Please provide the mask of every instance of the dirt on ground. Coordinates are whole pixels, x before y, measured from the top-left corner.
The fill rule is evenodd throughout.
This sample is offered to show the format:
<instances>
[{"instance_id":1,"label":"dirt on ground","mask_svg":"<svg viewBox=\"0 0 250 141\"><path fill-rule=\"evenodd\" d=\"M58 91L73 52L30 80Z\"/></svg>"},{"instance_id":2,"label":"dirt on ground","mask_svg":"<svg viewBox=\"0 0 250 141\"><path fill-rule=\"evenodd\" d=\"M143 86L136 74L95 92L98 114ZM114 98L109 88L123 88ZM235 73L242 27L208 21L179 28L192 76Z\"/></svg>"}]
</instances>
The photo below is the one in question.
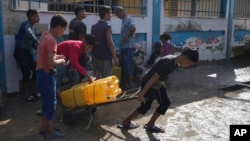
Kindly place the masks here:
<instances>
[{"instance_id":1,"label":"dirt on ground","mask_svg":"<svg viewBox=\"0 0 250 141\"><path fill-rule=\"evenodd\" d=\"M166 114L158 119L156 123L167 131L163 134L159 134L147 132L143 129L143 125L147 123L158 104L153 102L152 109L145 115L134 119L141 127L133 130L122 130L116 127L117 123L121 122L124 118L140 104L135 99L109 104L97 106L95 114L91 116L86 112L84 107L74 110L74 124L70 125L65 125L63 121L63 107L58 103L55 119L55 126L60 127L62 131L66 133L66 137L58 140L65 141L81 141L85 140L90 141L178 141L182 140L189 141L212 141L210 140L222 141L229 140L229 125L234 124L246 124L250 125L249 105L250 97L250 90L246 87L239 88L229 91L223 91L218 89L226 85L230 85L244 81L250 81L250 68L249 62L242 65L242 60L238 63L234 64L228 64L223 62L212 64L201 65L195 66L189 69L179 69L169 76L166 84L169 97L172 103ZM0 117L0 141L40 141L44 140L42 136L38 134L40 130L41 116L35 112L40 109L41 101L33 102L27 102L18 94L14 95L4 95L4 110Z\"/></svg>"}]
</instances>

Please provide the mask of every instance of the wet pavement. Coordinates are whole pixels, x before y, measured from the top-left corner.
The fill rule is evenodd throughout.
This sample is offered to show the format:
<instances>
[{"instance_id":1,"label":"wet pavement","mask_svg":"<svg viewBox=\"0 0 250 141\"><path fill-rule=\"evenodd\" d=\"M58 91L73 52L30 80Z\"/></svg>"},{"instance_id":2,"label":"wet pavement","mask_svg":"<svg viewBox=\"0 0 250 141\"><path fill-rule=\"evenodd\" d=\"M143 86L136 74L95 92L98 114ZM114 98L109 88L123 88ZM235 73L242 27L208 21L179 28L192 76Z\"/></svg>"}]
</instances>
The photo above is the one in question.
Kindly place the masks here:
<instances>
[{"instance_id":1,"label":"wet pavement","mask_svg":"<svg viewBox=\"0 0 250 141\"><path fill-rule=\"evenodd\" d=\"M75 120L76 124L72 125L64 125L62 121L62 111L59 105L56 116L55 124L61 127L67 134L65 138L58 140L67 141L81 141L85 140L90 141L229 141L229 125L236 124L246 124L250 125L250 88L245 87L231 91L223 91L218 89L227 86L243 82L250 81L250 64L249 57L244 58L234 59L229 63L223 61L209 62L201 62L196 66L189 69L179 69L169 76L167 82L167 91L172 103L169 109L165 115L160 117L157 123L166 130L166 133L151 133L144 130L143 125L147 122L157 106L157 103L153 103L152 108L146 115L137 117L134 121L140 124L139 128L131 130L123 130L116 128L116 124L121 121L128 114L136 108L139 104L135 99L106 105L98 106L95 114L91 117L85 113L79 114L75 116ZM36 110L39 109L40 102L32 103L27 103L21 100L19 96L9 98L5 96L5 111L0 117L0 140L7 141L34 141L45 140L38 134L40 123L40 116L36 115Z\"/></svg>"}]
</instances>

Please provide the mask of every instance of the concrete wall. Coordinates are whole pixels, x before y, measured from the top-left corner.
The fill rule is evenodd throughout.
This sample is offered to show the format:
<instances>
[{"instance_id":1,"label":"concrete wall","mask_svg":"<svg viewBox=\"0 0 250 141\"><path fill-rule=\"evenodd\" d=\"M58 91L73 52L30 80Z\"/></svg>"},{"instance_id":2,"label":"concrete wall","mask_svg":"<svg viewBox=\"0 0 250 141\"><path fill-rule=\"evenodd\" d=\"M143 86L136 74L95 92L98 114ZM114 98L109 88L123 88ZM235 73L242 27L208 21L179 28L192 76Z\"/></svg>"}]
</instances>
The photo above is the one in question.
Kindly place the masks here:
<instances>
[{"instance_id":1,"label":"concrete wall","mask_svg":"<svg viewBox=\"0 0 250 141\"><path fill-rule=\"evenodd\" d=\"M208 61L221 59L225 59L226 57L226 46L225 44L226 34L221 36L217 36L218 40L220 40L220 43L223 44L223 48L218 48L220 49L212 48L211 50L210 46L214 46L214 42L208 43L210 44L207 43L210 38L215 38L211 36L208 36L205 39L203 34L202 38L201 36L201 32L204 34L204 32L208 31L208 35L213 32L210 31L215 31L215 32L220 31L227 31L227 19L225 18L208 18L210 19L204 18L184 18L166 17L164 16L164 12L162 12L161 17L161 31L164 32L174 33L176 34L186 32L185 34L190 34L187 38L186 36L184 41L182 39L183 45L177 47L180 48L184 48L189 46L188 43L192 43L193 44L198 41L199 41L199 45L195 45L199 50L200 56L200 60L208 60ZM177 39L178 41L178 38L184 38L179 35ZM164 9L164 7L161 8ZM164 5L163 3L162 6Z\"/></svg>"},{"instance_id":2,"label":"concrete wall","mask_svg":"<svg viewBox=\"0 0 250 141\"><path fill-rule=\"evenodd\" d=\"M15 39L14 36L17 32L20 24L24 21L27 20L26 15L26 10L24 11L20 10L16 11L10 10L11 4L9 0L3 0L3 18L4 40L6 67L6 75L7 91L8 93L17 92L19 89L19 81L21 78L21 74L20 70L15 61L13 57L14 43ZM143 17L139 16L134 18L137 28L136 33L146 33L147 37L145 38L150 39L152 38L152 30L151 32L152 26L152 9L150 5L152 5L152 1L148 1L148 15L147 17ZM40 21L38 25L36 25L37 27L37 32L39 33L45 29L48 28L50 20L53 15L57 13L51 12L42 12L41 10L40 15ZM91 26L99 20L99 18L98 14L88 14L84 20L83 21L87 26L87 33L90 33L91 27ZM119 34L120 32L121 22L123 22L114 15L109 23L111 24L112 28L113 34ZM58 12L58 13L63 14L68 21L69 21L75 17L74 13L72 12ZM151 49L151 41L147 39L146 46L147 46L146 50L146 54L148 54L146 57L150 55ZM65 32L65 34L68 34L68 28Z\"/></svg>"},{"instance_id":3,"label":"concrete wall","mask_svg":"<svg viewBox=\"0 0 250 141\"><path fill-rule=\"evenodd\" d=\"M183 39L183 44L180 46L176 46L179 48L184 48L188 46L190 47L187 43L194 43L199 50L200 56L200 60L204 60L208 61L224 59L226 58L226 50L228 49L226 39L227 41L228 16L225 18L183 18L165 17L163 11L161 15L161 29L162 33L165 32L170 33L172 36L179 35L178 37L174 37L174 40ZM234 19L233 27L232 42L232 50L231 57L235 57L237 52L237 57L241 48L237 48L244 46L246 42L250 42L250 31L249 33L250 25L250 19ZM212 35L217 32L220 32L223 31L225 35L216 36ZM162 11L164 10L164 3L162 0ZM241 31L239 35L237 29ZM176 41L171 41L172 43L176 43ZM215 42L211 41L212 37ZM195 42L199 41L199 44L195 43ZM186 34L190 34L187 36ZM228 7L227 9L228 12ZM227 5L228 6L228 2Z\"/></svg>"},{"instance_id":4,"label":"concrete wall","mask_svg":"<svg viewBox=\"0 0 250 141\"><path fill-rule=\"evenodd\" d=\"M190 43L201 40L202 42L199 47L200 56L200 60L206 60L210 61L213 60L226 59L226 51L227 47L226 43L227 27L228 22L227 18L208 18L210 19L202 18L172 18L164 16L163 6L164 4L162 0L160 29L161 33L166 32L170 32L174 35L178 35L181 30L181 32L185 31L188 32L192 31L189 38L185 39L185 43ZM21 75L19 67L16 64L12 55L14 47L14 37L19 27L20 23L26 20L26 11L15 11L11 10L12 2L11 0L2 0L3 12L4 48L5 48L6 72L7 89L8 93L15 92L19 90L18 82L21 78ZM137 26L137 33L146 33L147 38L146 45L146 60L149 56L151 52L152 42L152 11L153 0L148 0L147 9L148 12L146 17L139 16L137 17L133 17ZM218 36L218 39L223 46L218 49L217 48L211 49L212 44L205 41L210 39L209 34L207 38L203 39L199 39L198 35L201 35L200 31L205 38L207 33L203 34L210 31L219 32L223 31L224 37ZM37 29L37 31L42 31L47 28L51 17L57 13L49 12L40 12L40 24ZM234 28L237 29L250 30L250 20L238 19L234 21ZM96 14L88 14L84 22L87 26L87 32L90 33L91 26L99 20L99 16ZM113 16L110 22L112 26L113 33L117 35L120 32L121 20L114 16ZM68 21L75 17L73 13L65 12L66 13L58 12L65 16ZM249 35L248 34L244 34L244 37ZM235 40L233 40L233 45L235 44ZM182 48L186 46L181 46L178 48ZM68 29L67 29L65 33L68 33ZM245 44L242 41L241 44Z\"/></svg>"}]
</instances>

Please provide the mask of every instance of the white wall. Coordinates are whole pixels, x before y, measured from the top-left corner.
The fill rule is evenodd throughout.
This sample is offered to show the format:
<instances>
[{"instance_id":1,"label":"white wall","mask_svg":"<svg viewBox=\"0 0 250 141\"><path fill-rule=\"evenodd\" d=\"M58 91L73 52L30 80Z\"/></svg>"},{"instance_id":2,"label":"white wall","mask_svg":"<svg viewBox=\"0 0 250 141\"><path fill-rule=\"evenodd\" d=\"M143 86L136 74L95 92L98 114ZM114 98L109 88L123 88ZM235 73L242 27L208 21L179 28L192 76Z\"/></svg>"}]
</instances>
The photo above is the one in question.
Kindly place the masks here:
<instances>
[{"instance_id":1,"label":"white wall","mask_svg":"<svg viewBox=\"0 0 250 141\"><path fill-rule=\"evenodd\" d=\"M226 34L227 28L227 23L228 23L226 18L208 18L210 19L202 18L187 18L169 17L165 17L164 14L164 2L163 0L161 6L162 4L161 10L162 8L161 15L161 24L160 31L165 32L176 32L177 30L180 26L184 26L184 27L188 25L188 23L192 23L195 27L201 31L225 31L225 36ZM199 48L200 60L206 60L210 61L213 60L217 60L226 58L226 47L223 48L223 50L209 50L204 46ZM226 45L226 42L223 44ZM225 37L226 40L226 35Z\"/></svg>"},{"instance_id":2,"label":"white wall","mask_svg":"<svg viewBox=\"0 0 250 141\"><path fill-rule=\"evenodd\" d=\"M19 27L20 23L27 19L26 16L26 11L14 11L9 9L10 5L9 0L3 0L3 7L4 41L5 49L6 71L6 77L8 93L15 92L19 90L18 82L21 78L20 70L16 64L12 55L14 47L14 35L17 31ZM205 48L199 49L200 55L200 60L207 60L209 61L214 60L225 59L226 55L227 23L227 18L212 19L200 18L172 18L164 16L163 5L163 0L162 0L161 9L161 17L160 30L162 34L165 31L170 31L178 25L185 24L189 22L195 23L195 25L203 31L210 31L208 30L217 31L225 31L225 35L224 48L221 50L209 50ZM151 52L152 43L152 10L153 0L148 0L147 8L148 14L144 17L139 16L134 18L137 28L136 33L147 33L147 55L145 61L148 58ZM99 20L98 14L88 14L86 18L82 21L87 25L87 32L90 33L91 26ZM120 33L121 20L114 16L113 16L110 22L114 34ZM40 24L49 24L51 17L57 13L49 12L40 12ZM238 26L245 27L245 29L250 29L250 20L245 20L239 19L234 21L234 26ZM58 12L64 15L69 22L74 17L74 13ZM68 34L68 29L64 32Z\"/></svg>"},{"instance_id":3,"label":"white wall","mask_svg":"<svg viewBox=\"0 0 250 141\"><path fill-rule=\"evenodd\" d=\"M5 32L4 39L5 50L6 70L6 74L7 92L10 93L19 91L19 81L21 78L21 74L20 69L17 65L13 57L13 53L15 40L14 36L17 32L20 24L24 21L27 20L26 15L26 11L14 11L8 10L7 8L3 11L4 13L3 17L4 25L4 34ZM152 1L148 1L148 16L146 17L137 16L139 17L133 17L137 28L136 33L147 33L147 54L146 59L150 54L151 50L152 26L152 7L149 5L152 5ZM99 20L99 15L97 14L87 14L86 18L82 21L87 25L87 33L90 33L91 27L94 24ZM49 27L49 23L52 16L58 13L48 12L40 12L40 20L39 24L42 24L43 26L47 24ZM120 29L122 20L119 19L114 15L109 23L111 24L113 33L116 34L120 33ZM65 12L63 13L57 12L64 15L67 20L68 21L69 21L75 17L74 13L72 12ZM67 34L68 32L68 28L65 32Z\"/></svg>"},{"instance_id":4,"label":"white wall","mask_svg":"<svg viewBox=\"0 0 250 141\"><path fill-rule=\"evenodd\" d=\"M227 31L227 23L226 19L211 19L210 18L209 23L207 19L199 19L191 18L193 19L187 18L173 18L163 17L161 23L161 29L160 31L166 32L170 32L171 30L171 28L167 28L170 27L174 27L172 28L173 32L175 30L173 28L176 28L177 25L181 25L181 24L185 25L190 22L195 23L201 30L202 31ZM214 50L207 50L205 46L199 48L200 58L200 60L217 60L225 58L226 54L226 48L225 46L223 50L212 51ZM226 36L226 33L225 34Z\"/></svg>"}]
</instances>

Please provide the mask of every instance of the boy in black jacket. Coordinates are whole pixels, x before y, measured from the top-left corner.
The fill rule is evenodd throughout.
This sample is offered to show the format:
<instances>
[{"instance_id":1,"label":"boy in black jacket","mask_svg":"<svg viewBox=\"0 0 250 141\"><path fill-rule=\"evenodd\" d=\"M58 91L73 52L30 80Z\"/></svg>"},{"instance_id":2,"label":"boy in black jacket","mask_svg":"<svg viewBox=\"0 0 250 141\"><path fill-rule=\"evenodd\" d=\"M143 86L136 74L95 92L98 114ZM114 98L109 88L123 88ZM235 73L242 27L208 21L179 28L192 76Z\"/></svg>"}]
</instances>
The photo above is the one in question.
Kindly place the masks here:
<instances>
[{"instance_id":1,"label":"boy in black jacket","mask_svg":"<svg viewBox=\"0 0 250 141\"><path fill-rule=\"evenodd\" d=\"M156 99L159 104L159 105L155 112L149 121L144 127L146 130L158 133L164 133L165 131L164 129L155 125L155 121L157 120L160 115L164 115L168 108L171 102L170 101L167 94L165 85L164 84L164 80L168 75L174 71L176 67L188 67L197 62L199 58L199 54L197 50L189 49L189 48L184 50L181 54L182 55L176 56L170 55L162 59L155 64L145 75L142 80L142 84L141 91L139 92L137 100L141 102L141 105L133 112L123 120L123 122L117 125L118 128L122 128L133 129L139 127L139 125L131 120L140 114L144 115L151 107L152 102Z\"/></svg>"}]
</instances>

